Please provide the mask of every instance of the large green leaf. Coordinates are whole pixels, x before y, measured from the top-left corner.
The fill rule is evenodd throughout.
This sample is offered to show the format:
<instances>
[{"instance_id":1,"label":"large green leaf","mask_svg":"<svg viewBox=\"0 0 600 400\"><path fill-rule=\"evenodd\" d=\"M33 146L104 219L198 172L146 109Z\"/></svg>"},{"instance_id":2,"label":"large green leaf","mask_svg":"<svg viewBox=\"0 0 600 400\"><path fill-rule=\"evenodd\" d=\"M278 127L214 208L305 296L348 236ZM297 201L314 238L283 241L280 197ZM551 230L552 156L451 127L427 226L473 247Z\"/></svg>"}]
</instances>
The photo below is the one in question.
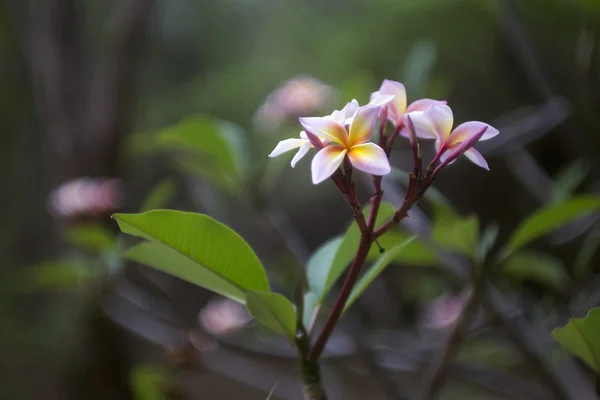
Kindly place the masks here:
<instances>
[{"instance_id":1,"label":"large green leaf","mask_svg":"<svg viewBox=\"0 0 600 400\"><path fill-rule=\"evenodd\" d=\"M479 222L477 216L473 215L465 218L459 216L450 208L444 204L436 203L434 206L434 217L432 235L433 241L441 247L450 250L460 253L467 256L473 256L478 242L479 228Z\"/></svg>"},{"instance_id":2,"label":"large green leaf","mask_svg":"<svg viewBox=\"0 0 600 400\"><path fill-rule=\"evenodd\" d=\"M600 197L594 196L581 196L562 203L548 206L536 211L526 218L513 233L506 246L504 253L505 256L511 252L531 242L563 225L587 214L600 210Z\"/></svg>"},{"instance_id":3,"label":"large green leaf","mask_svg":"<svg viewBox=\"0 0 600 400\"><path fill-rule=\"evenodd\" d=\"M237 285L233 284L223 277L200 265L195 261L180 253L176 250L161 243L155 242L142 242L132 247L121 254L123 258L143 264L184 280L204 288L242 303L245 302L245 289Z\"/></svg>"},{"instance_id":4,"label":"large green leaf","mask_svg":"<svg viewBox=\"0 0 600 400\"><path fill-rule=\"evenodd\" d=\"M72 244L90 251L109 251L114 249L115 243L115 235L104 225L96 223L83 223L68 228L65 235L66 240Z\"/></svg>"},{"instance_id":5,"label":"large green leaf","mask_svg":"<svg viewBox=\"0 0 600 400\"><path fill-rule=\"evenodd\" d=\"M148 211L155 209L164 208L168 203L174 197L176 190L176 186L174 181L170 178L164 178L155 185L151 190L144 201L140 208L140 212Z\"/></svg>"},{"instance_id":6,"label":"large green leaf","mask_svg":"<svg viewBox=\"0 0 600 400\"><path fill-rule=\"evenodd\" d=\"M502 263L502 270L515 281L520 282L527 280L532 280L552 288L559 290L568 283L570 279L561 261L548 254L530 251L522 251L513 254Z\"/></svg>"},{"instance_id":7,"label":"large green leaf","mask_svg":"<svg viewBox=\"0 0 600 400\"><path fill-rule=\"evenodd\" d=\"M319 303L319 295L313 292L306 292L303 299L304 303L303 305L304 307L302 321L304 327L308 329L312 321L316 308Z\"/></svg>"},{"instance_id":8,"label":"large green leaf","mask_svg":"<svg viewBox=\"0 0 600 400\"><path fill-rule=\"evenodd\" d=\"M559 171L554 178L550 203L560 203L570 198L577 188L584 180L588 174L590 169L588 163L584 160L576 160Z\"/></svg>"},{"instance_id":9,"label":"large green leaf","mask_svg":"<svg viewBox=\"0 0 600 400\"><path fill-rule=\"evenodd\" d=\"M409 243L417 237L411 237L403 242L385 251L379 258L363 275L354 287L345 305L344 310L345 311L350 307L367 288L383 271L395 258L395 256L403 251Z\"/></svg>"},{"instance_id":10,"label":"large green leaf","mask_svg":"<svg viewBox=\"0 0 600 400\"><path fill-rule=\"evenodd\" d=\"M249 290L246 295L246 306L249 312L258 322L275 331L291 339L295 337L296 329L296 312L290 301L285 297L279 294L255 291Z\"/></svg>"},{"instance_id":11,"label":"large green leaf","mask_svg":"<svg viewBox=\"0 0 600 400\"><path fill-rule=\"evenodd\" d=\"M552 333L553 337L564 347L570 352L580 358L598 374L600 375L600 307L592 308L585 318L571 319L565 327L561 328L556 328Z\"/></svg>"},{"instance_id":12,"label":"large green leaf","mask_svg":"<svg viewBox=\"0 0 600 400\"><path fill-rule=\"evenodd\" d=\"M134 248L134 255L128 254L129 258L135 256L145 259L150 266L215 291L220 290L220 293L238 301L245 301L240 294L248 290L270 292L267 277L260 261L249 245L236 233L226 226L205 215L193 213L167 210L156 210L138 214L117 214L113 216L124 233L143 238L160 245ZM220 285L215 289L211 287L217 279L205 281L212 274L219 279ZM183 263L183 256L197 266L195 272L191 263ZM152 252L151 256L158 260L151 263L147 252ZM230 285L223 285L224 281ZM238 289L233 292L232 287ZM182 257L175 256L176 253Z\"/></svg>"},{"instance_id":13,"label":"large green leaf","mask_svg":"<svg viewBox=\"0 0 600 400\"><path fill-rule=\"evenodd\" d=\"M317 249L310 258L307 263L307 270L306 275L310 291L321 297L325 291L325 287L330 270L343 239L342 237L334 237L326 242Z\"/></svg>"}]
</instances>

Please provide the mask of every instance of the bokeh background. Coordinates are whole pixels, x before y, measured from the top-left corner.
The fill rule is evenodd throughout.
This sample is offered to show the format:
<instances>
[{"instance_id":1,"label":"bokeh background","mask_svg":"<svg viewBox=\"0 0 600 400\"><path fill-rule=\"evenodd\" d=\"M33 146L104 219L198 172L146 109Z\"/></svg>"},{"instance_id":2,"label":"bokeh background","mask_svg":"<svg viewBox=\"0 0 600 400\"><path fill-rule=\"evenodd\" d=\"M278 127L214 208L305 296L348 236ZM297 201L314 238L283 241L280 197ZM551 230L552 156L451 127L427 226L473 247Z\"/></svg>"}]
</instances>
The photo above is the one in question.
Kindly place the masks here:
<instances>
[{"instance_id":1,"label":"bokeh background","mask_svg":"<svg viewBox=\"0 0 600 400\"><path fill-rule=\"evenodd\" d=\"M236 229L254 247L278 290L291 296L309 256L322 242L346 229L352 217L332 184L311 185L308 159L289 169L290 156L266 157L278 141L298 134L297 116L325 114L355 98L363 105L386 77L406 84L409 101L424 97L449 100L457 121L483 120L500 129L500 136L478 147L491 163L489 173L462 160L449 167L436 182L437 196L462 215L477 214L481 227L497 226L501 243L526 215L541 207L598 190L600 171L600 74L598 53L600 2L593 0L132 0L103 1L53 0L36 1L8 0L0 7L0 386L1 399L264 399L277 381L274 399L300 399L300 382L292 348L253 325L243 310L198 288L148 268L118 259L117 252L132 241L120 234L109 214L163 207L206 213ZM596 248L600 240L595 218L590 217L568 225L534 246L536 253L510 277L493 277L498 290L491 310L482 311L473 335L453 367L442 397L449 399L551 399L550 381L560 375L572 399L592 399L589 371L563 355L549 336L550 330L599 303ZM409 399L464 297L460 259L422 247L409 259L390 267L344 320L326 353L324 373L332 399ZM386 180L386 200L398 204L403 197L404 172L412 165L408 145L400 140L391 158L397 170ZM426 198L402 227L427 238L436 214ZM361 200L367 202L369 181L358 179ZM432 144L426 143L425 160L432 156Z\"/></svg>"}]
</instances>

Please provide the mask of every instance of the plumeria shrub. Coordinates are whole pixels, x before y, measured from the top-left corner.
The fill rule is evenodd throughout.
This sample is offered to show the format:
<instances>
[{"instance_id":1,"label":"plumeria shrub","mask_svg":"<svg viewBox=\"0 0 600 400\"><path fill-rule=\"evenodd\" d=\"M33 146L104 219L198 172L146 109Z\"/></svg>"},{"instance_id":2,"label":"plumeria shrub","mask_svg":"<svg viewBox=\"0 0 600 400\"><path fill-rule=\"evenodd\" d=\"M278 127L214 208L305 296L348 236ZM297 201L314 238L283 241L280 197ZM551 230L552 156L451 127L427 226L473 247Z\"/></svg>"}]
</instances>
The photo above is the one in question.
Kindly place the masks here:
<instances>
[{"instance_id":1,"label":"plumeria shrub","mask_svg":"<svg viewBox=\"0 0 600 400\"><path fill-rule=\"evenodd\" d=\"M261 261L247 242L233 230L207 215L169 210L153 210L138 214L114 214L122 232L144 239L121 254L124 258L145 264L212 291L244 305L257 322L286 338L296 350L301 367L305 399L325 399L326 395L320 373L320 358L341 317L377 277L410 246L425 246L416 238L398 234L395 227L432 188L433 183L444 175L449 166L462 156L481 168L488 169L488 164L475 147L479 141L494 138L500 131L486 123L473 120L455 126L452 108L444 100L420 99L408 104L404 85L387 79L371 96L369 103L361 106L355 99L324 117L300 117L298 136L278 142L269 157L287 156L294 150L291 167L299 166L302 159L313 152L310 170L315 190L330 182L337 188L354 222L346 232L325 242L308 260L303 281L293 299L274 292ZM460 254L468 260L471 267L469 294L463 296L455 317L447 323L454 326L440 360L425 378L423 398L434 398L443 376L444 366L453 356L483 298L486 270L495 269L517 277L524 270L519 266L536 258L521 251L525 245L563 224L600 208L600 200L595 197L580 197L538 211L523 221L504 246L492 257L490 253L496 242L497 229L488 226L480 233L477 217L464 218L439 206L432 238L438 248ZM222 137L212 136L208 145L188 136L184 139L166 131L164 142L212 150L218 171L207 171L205 165L191 163L189 155L181 165L194 165L203 176L212 177L230 170L226 186L235 192L237 177L244 172L234 152L228 152ZM408 140L411 150L413 167L408 176L407 189L402 204L397 207L383 201L382 181L393 170L390 161L393 146L399 140ZM354 180L359 173L370 177L373 189L369 198L359 199ZM431 160L423 160L422 140L435 139L435 154ZM215 123L205 120L187 120L182 128L186 133L199 125L211 130ZM556 335L564 343L575 330L569 326ZM339 279L345 275L335 296L331 296ZM336 297L329 308L325 301L331 297ZM431 256L425 248L424 257Z\"/></svg>"}]
</instances>

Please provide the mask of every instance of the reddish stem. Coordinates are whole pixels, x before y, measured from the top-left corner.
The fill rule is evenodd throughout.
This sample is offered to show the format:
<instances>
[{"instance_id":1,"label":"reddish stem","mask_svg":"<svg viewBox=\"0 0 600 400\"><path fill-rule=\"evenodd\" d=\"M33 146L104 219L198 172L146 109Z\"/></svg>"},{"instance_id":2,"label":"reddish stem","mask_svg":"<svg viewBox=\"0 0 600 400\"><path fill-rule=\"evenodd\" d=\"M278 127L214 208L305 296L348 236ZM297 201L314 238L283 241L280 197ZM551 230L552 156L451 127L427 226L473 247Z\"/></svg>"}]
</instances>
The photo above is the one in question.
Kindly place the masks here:
<instances>
[{"instance_id":1,"label":"reddish stem","mask_svg":"<svg viewBox=\"0 0 600 400\"><path fill-rule=\"evenodd\" d=\"M314 345L309 355L309 360L315 360L319 358L344 309L347 300L351 293L355 283L365 262L374 239L370 235L366 237L362 235L356 255L351 266L347 277L344 283L340 293L321 332Z\"/></svg>"}]
</instances>

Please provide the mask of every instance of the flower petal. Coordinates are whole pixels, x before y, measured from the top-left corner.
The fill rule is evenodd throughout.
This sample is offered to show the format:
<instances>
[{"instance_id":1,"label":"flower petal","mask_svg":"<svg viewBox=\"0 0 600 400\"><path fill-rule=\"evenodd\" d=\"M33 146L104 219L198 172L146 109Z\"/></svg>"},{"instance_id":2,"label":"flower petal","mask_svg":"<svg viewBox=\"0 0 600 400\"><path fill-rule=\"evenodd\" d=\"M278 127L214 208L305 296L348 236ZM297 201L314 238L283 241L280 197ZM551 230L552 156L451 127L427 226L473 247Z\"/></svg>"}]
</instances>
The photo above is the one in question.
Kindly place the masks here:
<instances>
[{"instance_id":1,"label":"flower petal","mask_svg":"<svg viewBox=\"0 0 600 400\"><path fill-rule=\"evenodd\" d=\"M306 141L305 139L297 139L293 138L291 139L287 139L279 142L273 151L269 155L269 157L273 158L293 149L301 147Z\"/></svg>"},{"instance_id":2,"label":"flower petal","mask_svg":"<svg viewBox=\"0 0 600 400\"><path fill-rule=\"evenodd\" d=\"M353 146L348 153L348 156L353 166L358 169L367 173L380 176L388 174L391 170L388 159L383 149L374 143L366 143Z\"/></svg>"},{"instance_id":3,"label":"flower petal","mask_svg":"<svg viewBox=\"0 0 600 400\"><path fill-rule=\"evenodd\" d=\"M415 129L415 133L417 137L425 139L438 139L438 135L436 130L434 126L431 121L424 112L420 111L413 111L413 112L405 114L403 118L405 127L401 131L401 135L408 137L408 131L406 127L408 123L406 120L409 115L413 123Z\"/></svg>"},{"instance_id":4,"label":"flower petal","mask_svg":"<svg viewBox=\"0 0 600 400\"><path fill-rule=\"evenodd\" d=\"M332 175L339 167L343 161L347 151L344 147L336 145L330 145L320 150L315 156L312 161L311 167L313 184L317 184L323 181Z\"/></svg>"},{"instance_id":5,"label":"flower petal","mask_svg":"<svg viewBox=\"0 0 600 400\"><path fill-rule=\"evenodd\" d=\"M357 100L353 99L352 101L347 103L341 111L342 112L344 113L345 117L345 118L349 118L353 116L359 108L359 104Z\"/></svg>"},{"instance_id":6,"label":"flower petal","mask_svg":"<svg viewBox=\"0 0 600 400\"><path fill-rule=\"evenodd\" d=\"M364 143L370 140L375 126L380 109L380 106L371 105L367 105L359 108L357 111L350 127L350 131L348 141L348 146L349 148L357 144Z\"/></svg>"},{"instance_id":7,"label":"flower petal","mask_svg":"<svg viewBox=\"0 0 600 400\"><path fill-rule=\"evenodd\" d=\"M348 139L348 135L345 128L341 124L330 118L322 117L306 117L302 118L299 118L299 120L306 130L318 136L345 146Z\"/></svg>"},{"instance_id":8,"label":"flower petal","mask_svg":"<svg viewBox=\"0 0 600 400\"><path fill-rule=\"evenodd\" d=\"M301 160L313 146L312 145L308 139L299 149L295 156L293 158L291 162L292 169L296 166L297 162Z\"/></svg>"},{"instance_id":9,"label":"flower petal","mask_svg":"<svg viewBox=\"0 0 600 400\"><path fill-rule=\"evenodd\" d=\"M445 142L449 136L451 132L453 124L453 114L451 108L445 105L433 104L422 114L431 121L430 122L433 126L437 135L442 142Z\"/></svg>"},{"instance_id":10,"label":"flower petal","mask_svg":"<svg viewBox=\"0 0 600 400\"><path fill-rule=\"evenodd\" d=\"M387 106L390 120L397 124L401 123L401 120L406 110L407 100L405 87L402 83L385 79L377 93L380 95L395 95L395 98Z\"/></svg>"},{"instance_id":11,"label":"flower petal","mask_svg":"<svg viewBox=\"0 0 600 400\"><path fill-rule=\"evenodd\" d=\"M485 128L487 128L484 133L480 140L480 141L489 139L494 137L499 134L499 131L488 124L482 122L476 121L470 121L462 124L455 128L451 135L450 134L449 143L456 144L460 143L465 140L469 137L478 133Z\"/></svg>"},{"instance_id":12,"label":"flower petal","mask_svg":"<svg viewBox=\"0 0 600 400\"><path fill-rule=\"evenodd\" d=\"M478 166L487 170L489 170L489 167L487 162L480 152L475 149L476 148L472 148L464 152L464 155L472 162Z\"/></svg>"},{"instance_id":13,"label":"flower petal","mask_svg":"<svg viewBox=\"0 0 600 400\"><path fill-rule=\"evenodd\" d=\"M435 100L427 98L423 98L425 99L420 99L413 102L409 105L408 106L406 110L406 113L408 113L416 111L424 111L433 104L442 105L446 105L448 101L442 100Z\"/></svg>"}]
</instances>

